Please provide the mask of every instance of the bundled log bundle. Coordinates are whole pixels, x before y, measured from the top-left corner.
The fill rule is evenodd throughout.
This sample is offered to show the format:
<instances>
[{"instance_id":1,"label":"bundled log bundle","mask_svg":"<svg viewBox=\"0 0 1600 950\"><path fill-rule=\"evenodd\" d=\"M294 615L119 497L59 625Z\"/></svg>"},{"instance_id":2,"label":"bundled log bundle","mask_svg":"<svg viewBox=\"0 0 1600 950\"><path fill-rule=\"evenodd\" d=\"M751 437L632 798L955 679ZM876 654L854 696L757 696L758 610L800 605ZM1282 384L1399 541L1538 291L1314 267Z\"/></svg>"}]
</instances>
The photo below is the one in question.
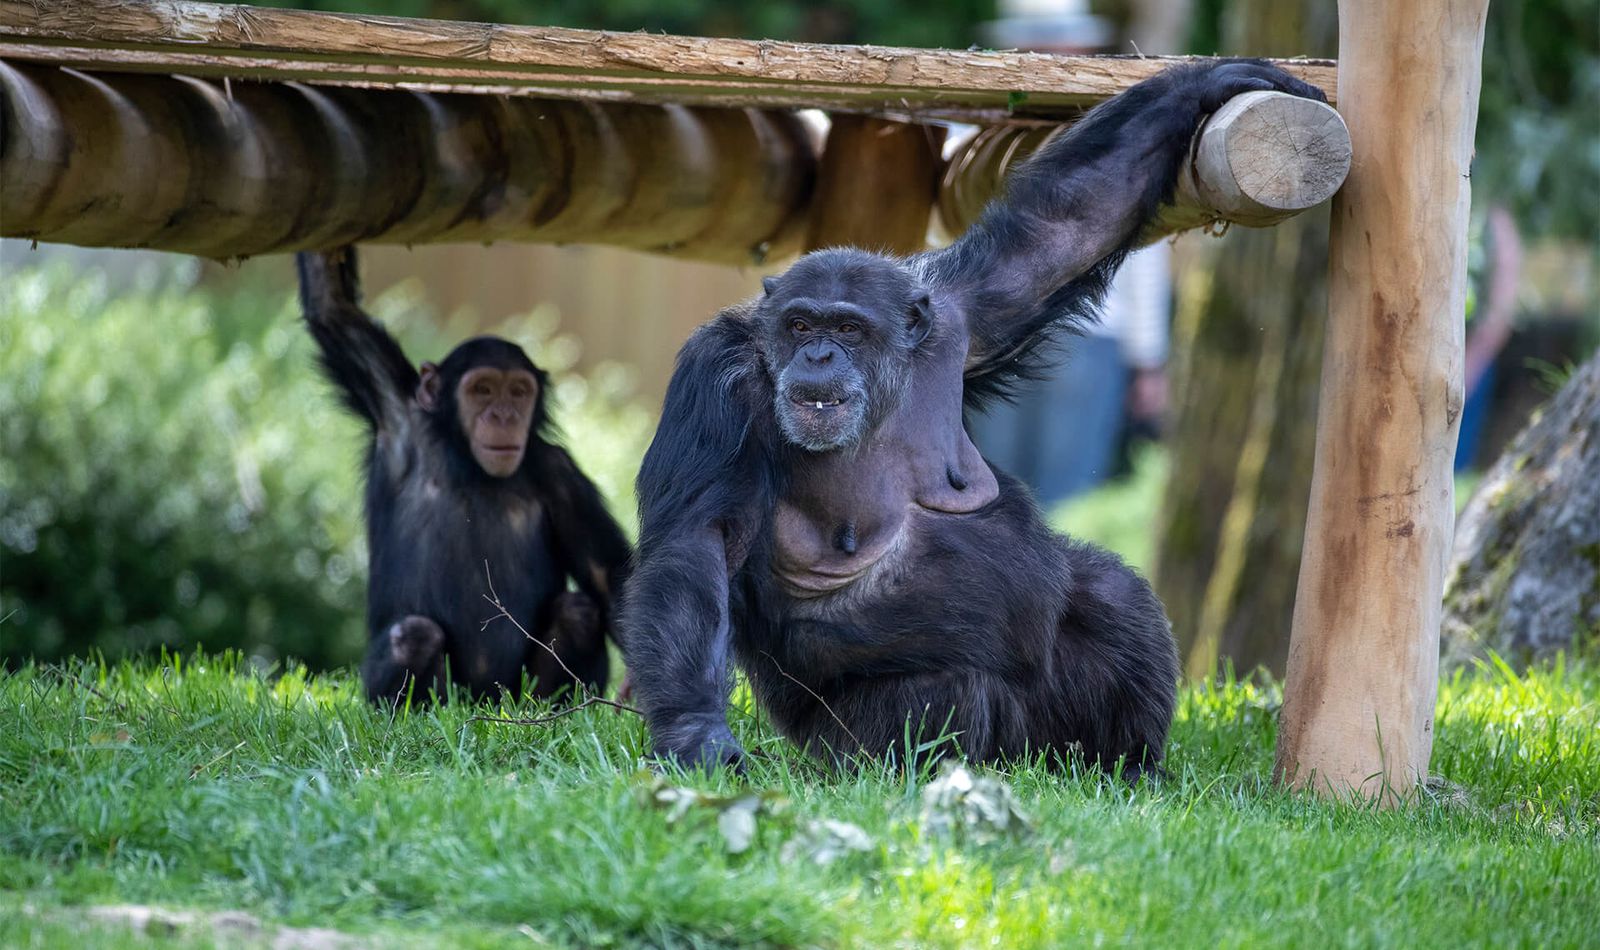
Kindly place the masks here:
<instances>
[{"instance_id":1,"label":"bundled log bundle","mask_svg":"<svg viewBox=\"0 0 1600 950\"><path fill-rule=\"evenodd\" d=\"M851 242L906 252L923 247L931 209L939 203L947 228L960 230L999 186L1007 164L981 148L1000 141L1004 159L1020 157L1050 129L1175 60L906 50L705 39L337 15L168 0L136 4L71 0L46 5L0 0L0 235L93 246L145 247L227 258L365 242L406 244L498 240L599 243L728 264L758 263L814 247ZM1196 140L1196 161L1178 184L1179 204L1163 232L1223 220L1262 225L1321 201L1343 180L1349 139L1334 110L1277 94L1255 94L1228 105ZM998 123L947 165L940 153L947 118ZM824 108L836 117L826 143L796 114L795 107ZM1331 89L1332 65L1299 60L1286 66Z\"/></svg>"}]
</instances>

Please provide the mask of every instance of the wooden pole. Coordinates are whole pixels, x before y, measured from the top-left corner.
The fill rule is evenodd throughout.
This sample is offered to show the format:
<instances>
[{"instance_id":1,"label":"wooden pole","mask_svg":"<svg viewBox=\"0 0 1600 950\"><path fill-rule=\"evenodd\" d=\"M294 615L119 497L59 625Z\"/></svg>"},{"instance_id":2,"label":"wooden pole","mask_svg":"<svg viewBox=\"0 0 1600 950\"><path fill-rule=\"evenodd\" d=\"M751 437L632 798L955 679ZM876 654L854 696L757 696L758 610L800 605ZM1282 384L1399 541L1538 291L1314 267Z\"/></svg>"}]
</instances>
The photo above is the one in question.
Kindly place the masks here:
<instances>
[{"instance_id":1,"label":"wooden pole","mask_svg":"<svg viewBox=\"0 0 1600 950\"><path fill-rule=\"evenodd\" d=\"M1276 766L1280 781L1339 797L1357 796L1392 804L1426 778L1433 735L1442 590L1453 525L1452 461L1462 400L1462 352L1469 181L1487 0L1418 0L1404 5L1374 0L1340 0L1339 105L1349 125L1354 153L1352 170L1332 209L1329 319L1319 407L1315 466L1290 647Z\"/></svg>"},{"instance_id":2,"label":"wooden pole","mask_svg":"<svg viewBox=\"0 0 1600 950\"><path fill-rule=\"evenodd\" d=\"M808 250L836 246L855 246L897 253L913 253L925 249L930 217L942 170L941 148L945 132L942 127L914 124L867 116L843 114L834 115L819 167L805 245Z\"/></svg>"}]
</instances>

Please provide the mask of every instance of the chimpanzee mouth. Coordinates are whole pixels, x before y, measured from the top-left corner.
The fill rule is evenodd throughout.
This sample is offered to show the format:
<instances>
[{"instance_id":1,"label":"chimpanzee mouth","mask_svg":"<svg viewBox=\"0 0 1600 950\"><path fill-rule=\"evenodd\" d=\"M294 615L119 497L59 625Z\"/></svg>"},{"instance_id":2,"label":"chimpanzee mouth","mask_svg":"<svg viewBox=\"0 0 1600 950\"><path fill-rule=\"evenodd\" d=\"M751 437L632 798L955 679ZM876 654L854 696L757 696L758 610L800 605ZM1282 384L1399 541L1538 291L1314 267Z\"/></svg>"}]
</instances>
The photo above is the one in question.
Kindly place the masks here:
<instances>
[{"instance_id":1,"label":"chimpanzee mouth","mask_svg":"<svg viewBox=\"0 0 1600 950\"><path fill-rule=\"evenodd\" d=\"M790 396L789 400L794 405L805 409L822 410L840 407L850 400L848 396L823 399L809 398L809 399Z\"/></svg>"}]
</instances>

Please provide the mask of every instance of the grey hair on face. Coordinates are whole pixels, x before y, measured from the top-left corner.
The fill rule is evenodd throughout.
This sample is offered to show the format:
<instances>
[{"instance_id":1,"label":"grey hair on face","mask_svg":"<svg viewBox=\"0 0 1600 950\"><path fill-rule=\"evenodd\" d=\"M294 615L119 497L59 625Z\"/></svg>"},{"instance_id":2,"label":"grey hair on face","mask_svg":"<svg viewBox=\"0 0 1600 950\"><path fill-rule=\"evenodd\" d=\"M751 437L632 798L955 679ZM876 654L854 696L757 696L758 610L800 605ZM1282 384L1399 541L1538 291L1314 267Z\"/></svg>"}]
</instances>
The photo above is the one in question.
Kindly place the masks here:
<instances>
[{"instance_id":1,"label":"grey hair on face","mask_svg":"<svg viewBox=\"0 0 1600 950\"><path fill-rule=\"evenodd\" d=\"M813 452L821 452L850 447L859 442L868 429L869 392L859 376L851 381L841 394L845 402L834 411L839 416L823 424L805 416L808 410L791 402L787 368L779 374L774 395L776 416L784 436L791 443Z\"/></svg>"}]
</instances>

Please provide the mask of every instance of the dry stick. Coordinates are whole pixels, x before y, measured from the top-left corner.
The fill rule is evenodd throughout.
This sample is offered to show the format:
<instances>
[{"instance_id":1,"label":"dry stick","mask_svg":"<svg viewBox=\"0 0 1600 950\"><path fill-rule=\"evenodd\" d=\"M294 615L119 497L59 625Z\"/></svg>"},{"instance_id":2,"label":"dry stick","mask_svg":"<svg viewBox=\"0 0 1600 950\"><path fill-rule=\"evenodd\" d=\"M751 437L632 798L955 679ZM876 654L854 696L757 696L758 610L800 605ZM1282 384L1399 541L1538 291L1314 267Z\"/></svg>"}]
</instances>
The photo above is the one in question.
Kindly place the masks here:
<instances>
[{"instance_id":1,"label":"dry stick","mask_svg":"<svg viewBox=\"0 0 1600 950\"><path fill-rule=\"evenodd\" d=\"M107 695L93 685L76 676L68 675L64 670L52 666L51 671L65 684L79 687L99 698L111 706L116 714L125 717L129 715L128 707L121 702Z\"/></svg>"},{"instance_id":2,"label":"dry stick","mask_svg":"<svg viewBox=\"0 0 1600 950\"><path fill-rule=\"evenodd\" d=\"M639 710L601 697L589 696L581 702L547 716L531 718L507 718L487 716L473 716L466 722L488 722L508 724L529 725L543 724L562 718L585 708L595 705L606 705L643 716Z\"/></svg>"},{"instance_id":3,"label":"dry stick","mask_svg":"<svg viewBox=\"0 0 1600 950\"><path fill-rule=\"evenodd\" d=\"M189 779L194 779L202 772L214 765L246 745L246 741L241 741L233 747L219 754L210 760L193 768L189 774Z\"/></svg>"},{"instance_id":4,"label":"dry stick","mask_svg":"<svg viewBox=\"0 0 1600 950\"><path fill-rule=\"evenodd\" d=\"M463 725L475 722L489 722L524 725L539 725L558 719L592 705L603 705L644 717L642 711L629 705L589 694L581 678L576 675L553 648L529 633L502 603L494 587L487 559L484 563L486 582L490 592L483 597L526 638L550 654L561 668L573 680L575 687L584 697L580 702L567 709L548 716L523 719L515 719L485 716L472 716ZM482 622L480 629L484 629L498 617L491 617Z\"/></svg>"},{"instance_id":5,"label":"dry stick","mask_svg":"<svg viewBox=\"0 0 1600 950\"><path fill-rule=\"evenodd\" d=\"M809 686L793 676L787 673L772 655L766 651L761 651L774 665L782 676L799 686L814 698L844 731L855 744L858 749L865 748L859 739L824 699Z\"/></svg>"}]
</instances>

